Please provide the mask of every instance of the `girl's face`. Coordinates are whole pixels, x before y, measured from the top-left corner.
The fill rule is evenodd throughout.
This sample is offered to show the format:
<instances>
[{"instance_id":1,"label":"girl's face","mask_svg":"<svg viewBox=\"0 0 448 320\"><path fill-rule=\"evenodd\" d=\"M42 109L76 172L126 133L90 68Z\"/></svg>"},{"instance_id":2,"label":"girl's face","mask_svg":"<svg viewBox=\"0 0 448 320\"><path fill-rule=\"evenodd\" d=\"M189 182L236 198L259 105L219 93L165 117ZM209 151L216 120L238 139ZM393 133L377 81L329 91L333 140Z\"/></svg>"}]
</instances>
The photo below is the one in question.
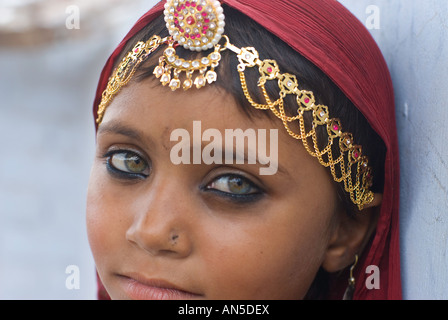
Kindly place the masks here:
<instances>
[{"instance_id":1,"label":"girl's face","mask_svg":"<svg viewBox=\"0 0 448 320\"><path fill-rule=\"evenodd\" d=\"M264 116L249 119L238 106L232 96L210 86L197 90L171 92L169 88L155 85L153 78L124 87L108 108L97 135L97 148L89 185L87 208L87 222L89 239L99 275L112 299L300 299L304 297L324 260L336 223L337 194L331 178L324 168L306 152L301 143L291 138L278 120L272 120ZM180 142L170 140L171 132L182 127L189 132L193 145L193 121L200 121L202 132L210 128L217 129L225 138L225 129L278 129L278 172L273 175L259 175L260 164L203 164L174 164L170 157L171 148ZM225 149L224 138L220 147ZM202 142L205 147L210 142Z\"/></svg>"}]
</instances>

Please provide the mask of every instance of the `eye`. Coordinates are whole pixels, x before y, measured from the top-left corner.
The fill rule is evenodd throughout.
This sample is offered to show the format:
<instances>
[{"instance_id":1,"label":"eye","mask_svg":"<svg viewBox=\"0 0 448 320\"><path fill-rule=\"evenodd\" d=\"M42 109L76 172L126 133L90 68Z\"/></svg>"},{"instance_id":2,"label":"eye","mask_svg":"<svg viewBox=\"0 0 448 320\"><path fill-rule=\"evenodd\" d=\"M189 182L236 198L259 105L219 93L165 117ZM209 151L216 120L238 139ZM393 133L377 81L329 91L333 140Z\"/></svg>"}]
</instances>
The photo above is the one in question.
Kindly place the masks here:
<instances>
[{"instance_id":1,"label":"eye","mask_svg":"<svg viewBox=\"0 0 448 320\"><path fill-rule=\"evenodd\" d=\"M107 161L108 167L113 173L124 174L129 176L129 178L137 176L141 176L146 177L149 175L149 166L147 162L141 156L134 152L130 151L115 151L108 155L108 159Z\"/></svg>"},{"instance_id":2,"label":"eye","mask_svg":"<svg viewBox=\"0 0 448 320\"><path fill-rule=\"evenodd\" d=\"M261 190L257 187L248 179L244 177L237 175L224 175L217 178L207 185L205 188L209 190L214 190L223 193L231 195L240 196L247 196L251 195L260 194Z\"/></svg>"}]
</instances>

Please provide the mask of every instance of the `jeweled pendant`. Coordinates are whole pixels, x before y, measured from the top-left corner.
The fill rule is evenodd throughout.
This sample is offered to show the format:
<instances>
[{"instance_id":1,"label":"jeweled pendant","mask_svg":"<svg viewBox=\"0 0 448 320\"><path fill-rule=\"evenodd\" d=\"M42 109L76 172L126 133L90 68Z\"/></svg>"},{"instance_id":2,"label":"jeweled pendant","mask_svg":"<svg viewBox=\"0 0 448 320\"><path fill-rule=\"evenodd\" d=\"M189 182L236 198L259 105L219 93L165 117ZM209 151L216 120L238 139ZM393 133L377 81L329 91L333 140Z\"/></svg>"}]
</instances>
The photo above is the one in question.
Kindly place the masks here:
<instances>
[{"instance_id":1,"label":"jeweled pendant","mask_svg":"<svg viewBox=\"0 0 448 320\"><path fill-rule=\"evenodd\" d=\"M216 81L217 79L217 75L215 71L210 70L206 73L205 78L206 78L208 83L210 84Z\"/></svg>"},{"instance_id":2,"label":"jeweled pendant","mask_svg":"<svg viewBox=\"0 0 448 320\"><path fill-rule=\"evenodd\" d=\"M200 74L202 75L197 76L194 82L194 86L195 85L197 89L199 89L204 86L205 86L206 82L204 75Z\"/></svg>"},{"instance_id":3,"label":"jeweled pendant","mask_svg":"<svg viewBox=\"0 0 448 320\"><path fill-rule=\"evenodd\" d=\"M194 51L198 51L207 50L213 48L220 40L224 31L225 19L221 5L218 0L202 0L194 2L190 0L168 0L165 6L164 15L167 28L172 38L185 48Z\"/></svg>"},{"instance_id":4,"label":"jeweled pendant","mask_svg":"<svg viewBox=\"0 0 448 320\"><path fill-rule=\"evenodd\" d=\"M178 90L176 89L180 88L180 80L177 78L175 78L171 80L169 86L171 89L173 91Z\"/></svg>"},{"instance_id":5,"label":"jeweled pendant","mask_svg":"<svg viewBox=\"0 0 448 320\"><path fill-rule=\"evenodd\" d=\"M159 78L163 75L164 71L164 68L161 66L157 66L154 70L153 74L158 78Z\"/></svg>"},{"instance_id":6,"label":"jeweled pendant","mask_svg":"<svg viewBox=\"0 0 448 320\"><path fill-rule=\"evenodd\" d=\"M193 81L190 79L186 79L185 81L184 79L183 85L184 86L182 86L184 90L187 90L191 88L193 84Z\"/></svg>"},{"instance_id":7,"label":"jeweled pendant","mask_svg":"<svg viewBox=\"0 0 448 320\"><path fill-rule=\"evenodd\" d=\"M161 77L160 82L161 80L161 82L165 87L169 82L170 84L171 79L171 75L168 73L164 73Z\"/></svg>"}]
</instances>

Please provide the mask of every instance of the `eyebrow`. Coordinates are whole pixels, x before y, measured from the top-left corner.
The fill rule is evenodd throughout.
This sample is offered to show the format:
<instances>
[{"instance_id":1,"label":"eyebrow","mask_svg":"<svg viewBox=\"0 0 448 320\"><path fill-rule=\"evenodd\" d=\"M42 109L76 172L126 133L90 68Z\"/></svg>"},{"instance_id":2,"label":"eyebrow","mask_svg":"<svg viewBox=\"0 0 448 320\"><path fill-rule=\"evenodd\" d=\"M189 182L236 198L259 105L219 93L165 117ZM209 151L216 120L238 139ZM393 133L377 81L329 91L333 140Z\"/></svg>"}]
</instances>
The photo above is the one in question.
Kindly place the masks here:
<instances>
[{"instance_id":1,"label":"eyebrow","mask_svg":"<svg viewBox=\"0 0 448 320\"><path fill-rule=\"evenodd\" d=\"M142 142L144 139L144 135L138 130L132 128L126 125L122 124L118 122L105 122L107 123L102 123L99 128L97 134L100 135L109 133L122 135L139 141Z\"/></svg>"},{"instance_id":2,"label":"eyebrow","mask_svg":"<svg viewBox=\"0 0 448 320\"><path fill-rule=\"evenodd\" d=\"M119 134L138 141L142 143L145 142L152 141L144 133L125 124L115 121L110 121L101 124L98 129L97 134L100 135L111 133L109 134ZM248 162L248 157L245 151L242 156L234 150L230 150L233 155L234 164L236 164L236 159L239 158L243 158L246 165ZM277 172L281 173L285 175L289 176L289 173L277 160L276 164L277 168ZM221 151L222 159L222 164L225 164L225 155L226 149L222 149L220 146L217 146L217 150ZM201 138L201 164L204 164L202 160L202 151L205 145ZM258 154L257 153L256 161L256 165L261 165L258 158ZM194 154L193 153L193 145L190 145L190 155Z\"/></svg>"},{"instance_id":3,"label":"eyebrow","mask_svg":"<svg viewBox=\"0 0 448 320\"><path fill-rule=\"evenodd\" d=\"M221 152L222 158L221 157L222 163L222 164L226 164L225 161L225 156L228 152L233 155L233 164L238 165L236 162L237 159L241 159L244 160L244 164L248 164L249 160L248 159L248 153L253 151L249 149L247 151L245 150L242 154L236 150L232 149L223 149L218 146L216 148L218 152ZM278 162L280 161L276 161L275 164L277 168L277 172L289 176L289 172ZM256 154L256 163L253 165L262 166L266 166L261 163L257 152ZM203 149L204 145L204 143L201 144L201 149ZM190 151L193 152L193 148L191 146ZM263 162L268 162L267 159L262 159L265 161ZM271 160L269 161L274 161L275 160Z\"/></svg>"}]
</instances>

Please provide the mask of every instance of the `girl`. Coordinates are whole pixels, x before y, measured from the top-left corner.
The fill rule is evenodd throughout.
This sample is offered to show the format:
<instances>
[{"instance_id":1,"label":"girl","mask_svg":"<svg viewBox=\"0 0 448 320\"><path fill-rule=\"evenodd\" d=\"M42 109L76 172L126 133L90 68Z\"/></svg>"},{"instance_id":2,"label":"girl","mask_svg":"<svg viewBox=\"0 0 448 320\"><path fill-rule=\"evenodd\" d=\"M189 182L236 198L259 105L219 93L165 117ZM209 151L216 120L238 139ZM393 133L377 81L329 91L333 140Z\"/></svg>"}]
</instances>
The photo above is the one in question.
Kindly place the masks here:
<instances>
[{"instance_id":1,"label":"girl","mask_svg":"<svg viewBox=\"0 0 448 320\"><path fill-rule=\"evenodd\" d=\"M158 4L141 18L110 57L101 75L94 106L97 129L97 149L90 180L87 204L88 235L98 272L101 298L130 299L401 299L398 230L398 157L392 85L384 59L369 33L344 7L334 0L268 1L168 0Z\"/></svg>"}]
</instances>

